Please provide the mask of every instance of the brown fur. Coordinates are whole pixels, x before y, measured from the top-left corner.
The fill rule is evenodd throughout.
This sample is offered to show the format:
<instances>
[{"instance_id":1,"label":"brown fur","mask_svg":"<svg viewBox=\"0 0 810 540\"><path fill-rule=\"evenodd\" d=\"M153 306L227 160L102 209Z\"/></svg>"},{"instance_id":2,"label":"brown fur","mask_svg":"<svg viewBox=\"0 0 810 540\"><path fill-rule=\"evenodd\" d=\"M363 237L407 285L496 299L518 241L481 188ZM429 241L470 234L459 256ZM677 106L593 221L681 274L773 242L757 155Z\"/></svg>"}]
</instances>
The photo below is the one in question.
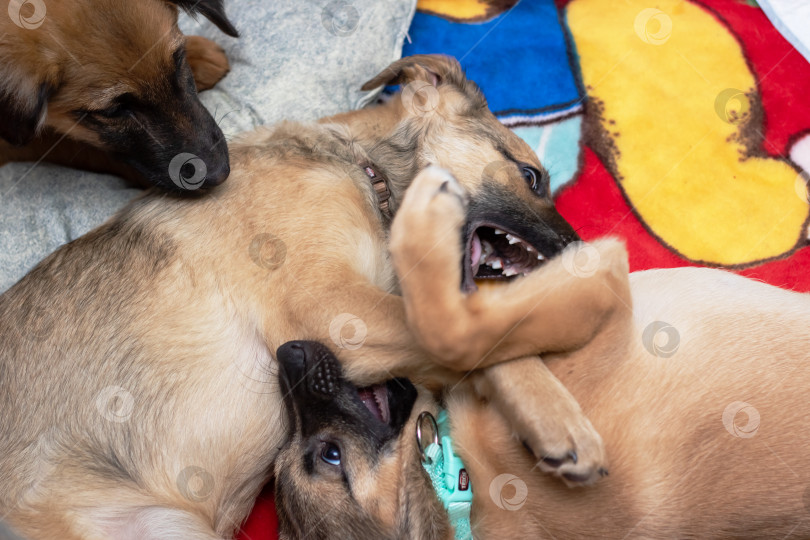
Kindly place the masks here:
<instances>
[{"instance_id":1,"label":"brown fur","mask_svg":"<svg viewBox=\"0 0 810 540\"><path fill-rule=\"evenodd\" d=\"M810 341L810 295L787 291L718 270L691 268L646 271L628 275L623 249L615 240L602 240L592 244L630 294L616 297L608 322L583 346L543 356L547 368L535 357L492 366L449 388L445 397L455 445L470 474L474 496L472 519L475 538L809 538L808 491L810 484L806 403ZM329 425L320 426L325 439L339 446L349 488L336 489L322 473L281 472L286 484L278 495L283 539L317 537L321 527L313 517L316 509L352 503L344 515L363 513L367 499L382 507L399 495L383 488L394 485L414 499L438 501L416 453L415 420L422 411L436 412L436 403L424 392L396 441L374 452L360 453L354 430L329 431ZM501 408L542 393L550 380L544 371L549 368L577 399L603 437L612 464L609 476L590 488L570 489L551 477L537 473L535 460L515 439ZM376 522L382 529L379 538L408 538L401 528L408 523L422 540L453 538L452 533L433 527L436 516L402 505ZM564 254L543 267L546 282L564 287L570 295L591 291L586 281L570 282ZM654 354L644 330L662 320L680 333L672 348L661 348L668 354ZM331 515L328 532L334 538L367 538L354 522ZM724 418L730 404L745 401L759 413L744 438L732 434L735 428L746 430L746 413ZM568 316L571 304L562 296L541 306L546 321ZM286 463L290 455L301 455L297 431L280 453L278 463ZM513 487L494 482L502 473L526 487L527 495L521 498ZM354 497L355 485L379 486L371 496ZM295 528L290 528L289 498L296 503ZM363 465L384 460L389 464L384 470ZM554 415L548 404L542 411Z\"/></svg>"},{"instance_id":2,"label":"brown fur","mask_svg":"<svg viewBox=\"0 0 810 540\"><path fill-rule=\"evenodd\" d=\"M208 90L217 84L231 69L223 49L215 43L205 38L198 36L187 36L185 45L186 49L186 59L193 73L197 91Z\"/></svg>"},{"instance_id":3,"label":"brown fur","mask_svg":"<svg viewBox=\"0 0 810 540\"><path fill-rule=\"evenodd\" d=\"M426 166L432 163L452 171L470 193L470 210L533 225L527 231L552 254L577 237L553 207L547 191L532 192L524 178L526 166L543 171L529 147L500 124L454 60L434 57L414 57L396 63L374 83L400 77L439 97L431 113L416 112L398 96L381 108L311 126L287 124L249 134L232 145L233 179L204 197L183 198L153 192L134 202L105 225L55 252L0 298L0 349L0 514L29 538L121 538L136 530L139 538L220 538L230 536L248 512L286 435L272 353L284 342L302 338L341 341L330 327L346 313L363 320L368 333L362 346L341 349L341 359L351 379L359 383L382 380L396 373L434 385L458 380L469 366L466 349L409 332L409 324L424 332L420 318L457 313L457 298L417 305L407 300L416 283L436 279L459 291L458 259L448 262L444 248L423 259L403 232L393 232L399 282L389 256L387 218L381 214L364 166L370 164L388 180L394 210L405 204L403 192L420 169L418 197L402 218L411 221L425 189L439 190L425 222L412 232L431 245L439 231L424 230L444 211L459 224L458 197L442 187L448 174ZM522 433L540 456L563 460L575 448L581 461L550 468L557 474L576 474L575 482L592 482L602 464L601 441L570 395L559 387L560 395L539 396L513 415L528 418L547 403L568 402L550 434ZM594 315L593 297L584 294L572 297L569 309L581 311L581 331L567 331L567 344L588 341L608 315ZM619 293L603 287L619 282L603 271L585 284L608 299ZM528 291L539 278L532 277L509 286L517 296ZM391 122L386 132L370 133L375 113ZM490 320L471 315L468 332L484 331ZM484 365L507 356L493 334L492 353ZM526 350L507 340L503 346L516 353ZM483 306L499 300L482 290ZM453 246L459 233L438 240ZM548 344L549 335L540 333L537 344ZM494 161L498 174L483 174ZM501 299L512 307L512 292ZM464 338L463 328L448 337Z\"/></svg>"},{"instance_id":4,"label":"brown fur","mask_svg":"<svg viewBox=\"0 0 810 540\"><path fill-rule=\"evenodd\" d=\"M0 161L50 159L64 163L84 145L111 155L137 172L132 175L150 183L180 189L168 176L169 160L181 151L201 156L208 166L209 184L223 181L227 175L227 150L223 141L220 148L211 145L224 137L197 97L194 85L186 82L190 73L197 77L197 89L210 88L228 72L228 62L219 46L201 37L184 38L177 26L177 5L207 15L230 35L237 35L218 0L195 2L160 0L129 2L118 0L74 0L43 4L44 15L38 27L24 28L9 16L0 17L0 111L6 119L0 128ZM34 3L24 3L21 10L23 21L32 14ZM65 147L54 153L54 145Z\"/></svg>"}]
</instances>

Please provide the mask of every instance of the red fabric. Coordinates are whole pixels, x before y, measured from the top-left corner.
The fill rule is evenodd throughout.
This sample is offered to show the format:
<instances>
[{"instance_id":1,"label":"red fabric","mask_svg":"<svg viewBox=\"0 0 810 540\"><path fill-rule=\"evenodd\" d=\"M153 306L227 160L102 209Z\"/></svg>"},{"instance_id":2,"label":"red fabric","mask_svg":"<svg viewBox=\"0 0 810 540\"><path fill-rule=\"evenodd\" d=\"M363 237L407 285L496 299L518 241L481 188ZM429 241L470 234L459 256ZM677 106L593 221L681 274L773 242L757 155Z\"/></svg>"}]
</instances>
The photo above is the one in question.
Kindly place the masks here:
<instances>
[{"instance_id":1,"label":"red fabric","mask_svg":"<svg viewBox=\"0 0 810 540\"><path fill-rule=\"evenodd\" d=\"M810 107L806 107L806 97L810 92L810 66L772 26L760 9L750 6L739 0L705 0L698 3L719 14L738 37L760 83L761 97L765 113L765 124L763 150L773 156L787 156L790 141L810 128ZM629 207L614 180L592 151L586 149L584 166L579 178L559 196L557 203L559 210L586 241L608 234L619 236L627 242L631 270L687 266L692 264L671 252L648 233ZM810 293L810 247L804 247L785 259L766 263L740 272L744 275L786 288ZM261 496L238 538L242 540L273 540L277 538L277 521L271 491ZM558 0L558 6L563 7L569 0Z\"/></svg>"},{"instance_id":2,"label":"red fabric","mask_svg":"<svg viewBox=\"0 0 810 540\"><path fill-rule=\"evenodd\" d=\"M259 497L251 514L243 525L239 535L237 535L237 540L273 540L277 539L278 520L276 514L272 490L269 486Z\"/></svg>"}]
</instances>

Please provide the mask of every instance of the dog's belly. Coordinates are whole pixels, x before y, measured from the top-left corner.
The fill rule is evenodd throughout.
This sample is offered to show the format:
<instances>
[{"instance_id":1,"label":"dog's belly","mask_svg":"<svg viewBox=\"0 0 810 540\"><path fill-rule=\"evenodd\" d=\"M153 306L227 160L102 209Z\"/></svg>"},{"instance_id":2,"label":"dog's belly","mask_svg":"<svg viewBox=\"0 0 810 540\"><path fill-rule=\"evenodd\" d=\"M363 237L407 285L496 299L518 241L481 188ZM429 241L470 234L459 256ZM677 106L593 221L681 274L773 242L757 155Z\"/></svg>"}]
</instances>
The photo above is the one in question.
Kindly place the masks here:
<instances>
[{"instance_id":1,"label":"dog's belly","mask_svg":"<svg viewBox=\"0 0 810 540\"><path fill-rule=\"evenodd\" d=\"M207 301L167 302L164 296L193 299L187 288L172 283L164 273L162 285L154 284L143 296L135 295L112 316L107 308L87 311L87 320L62 324L57 321L32 349L20 339L0 341L3 402L0 448L0 508L13 524L25 516L76 514L85 531L99 530L99 537L111 537L112 531L98 529L99 523L125 523L130 510L167 503L174 507L195 506L223 537L231 533L247 514L268 475L280 441L284 436L275 362L258 332L258 323L239 312L224 298L213 293ZM28 303L46 305L53 314L70 314L71 297L50 298L27 296ZM135 315L146 310L148 318Z\"/></svg>"},{"instance_id":2,"label":"dog's belly","mask_svg":"<svg viewBox=\"0 0 810 540\"><path fill-rule=\"evenodd\" d=\"M476 428L459 435L459 445L476 458L467 460L474 482L484 486L485 496L477 499L482 511L482 530L500 538L507 529L513 537L696 538L720 537L775 538L810 536L805 493L810 482L810 459L808 455L810 415L805 400L810 383L810 296L786 291L718 270L685 268L631 273L634 316L627 348L604 356L553 358L549 366L574 395L606 444L610 474L592 486L572 491L556 479L539 474L534 463L510 435L499 415L479 402L459 424ZM498 473L528 485L524 505L516 512L486 495ZM510 503L511 490L500 493Z\"/></svg>"},{"instance_id":3,"label":"dog's belly","mask_svg":"<svg viewBox=\"0 0 810 540\"><path fill-rule=\"evenodd\" d=\"M810 442L806 396L810 383L810 296L794 293L722 271L699 267L631 273L635 322L627 357L613 359L616 367L598 387L574 393L606 442L611 464L610 480L633 501L632 512L645 517L633 535L712 534L724 530L730 536L783 535L792 531L808 535L803 499L810 477L806 449Z\"/></svg>"}]
</instances>

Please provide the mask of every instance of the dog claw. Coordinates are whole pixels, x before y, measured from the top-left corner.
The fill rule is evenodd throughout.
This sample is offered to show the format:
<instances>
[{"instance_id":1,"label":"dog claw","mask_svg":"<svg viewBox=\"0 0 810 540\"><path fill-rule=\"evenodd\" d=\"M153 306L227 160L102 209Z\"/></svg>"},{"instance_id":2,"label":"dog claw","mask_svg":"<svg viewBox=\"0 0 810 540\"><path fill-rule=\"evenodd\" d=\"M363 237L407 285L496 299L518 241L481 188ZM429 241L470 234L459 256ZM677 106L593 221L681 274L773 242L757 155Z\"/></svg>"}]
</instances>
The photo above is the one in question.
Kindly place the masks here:
<instances>
[{"instance_id":1,"label":"dog claw","mask_svg":"<svg viewBox=\"0 0 810 540\"><path fill-rule=\"evenodd\" d=\"M558 468L563 464L565 460L563 459L557 459L549 457L544 457L543 456L542 461L549 466L554 468Z\"/></svg>"},{"instance_id":2,"label":"dog claw","mask_svg":"<svg viewBox=\"0 0 810 540\"><path fill-rule=\"evenodd\" d=\"M566 461L570 461L574 464L578 464L578 453L574 450L569 450L563 458L555 458L547 456L540 459L547 465L554 468L558 468L563 465ZM533 453L531 447L524 440L523 444L526 449ZM600 474L604 468L600 469Z\"/></svg>"},{"instance_id":3,"label":"dog claw","mask_svg":"<svg viewBox=\"0 0 810 540\"><path fill-rule=\"evenodd\" d=\"M564 479L574 484L580 485L588 483L591 479L589 475L585 474L563 473L562 476Z\"/></svg>"}]
</instances>

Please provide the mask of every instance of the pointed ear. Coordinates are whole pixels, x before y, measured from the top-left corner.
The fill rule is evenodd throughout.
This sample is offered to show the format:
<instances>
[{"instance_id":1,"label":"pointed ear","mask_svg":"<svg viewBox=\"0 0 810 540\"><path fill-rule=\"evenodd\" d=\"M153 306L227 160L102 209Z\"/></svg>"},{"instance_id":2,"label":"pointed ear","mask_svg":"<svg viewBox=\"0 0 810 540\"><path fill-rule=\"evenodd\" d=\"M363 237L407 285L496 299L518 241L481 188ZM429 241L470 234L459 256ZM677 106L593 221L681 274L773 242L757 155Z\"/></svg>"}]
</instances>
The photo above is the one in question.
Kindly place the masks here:
<instances>
[{"instance_id":1,"label":"pointed ear","mask_svg":"<svg viewBox=\"0 0 810 540\"><path fill-rule=\"evenodd\" d=\"M364 84L361 89L365 91L374 89L385 84L405 84L417 80L421 80L436 86L447 83L462 86L468 82L457 60L449 56L441 55L415 55L406 57L394 62L379 74Z\"/></svg>"},{"instance_id":2,"label":"pointed ear","mask_svg":"<svg viewBox=\"0 0 810 540\"><path fill-rule=\"evenodd\" d=\"M169 2L181 8L190 14L199 13L208 19L218 27L221 31L230 36L235 37L239 37L238 32L226 15L223 4L223 0L166 0Z\"/></svg>"},{"instance_id":3,"label":"pointed ear","mask_svg":"<svg viewBox=\"0 0 810 540\"><path fill-rule=\"evenodd\" d=\"M20 92L13 92L6 88L0 88L0 116L3 120L0 124L0 137L15 145L24 145L33 139L44 122L47 112L47 105L52 89L48 83L41 83L35 92L20 99Z\"/></svg>"}]
</instances>

